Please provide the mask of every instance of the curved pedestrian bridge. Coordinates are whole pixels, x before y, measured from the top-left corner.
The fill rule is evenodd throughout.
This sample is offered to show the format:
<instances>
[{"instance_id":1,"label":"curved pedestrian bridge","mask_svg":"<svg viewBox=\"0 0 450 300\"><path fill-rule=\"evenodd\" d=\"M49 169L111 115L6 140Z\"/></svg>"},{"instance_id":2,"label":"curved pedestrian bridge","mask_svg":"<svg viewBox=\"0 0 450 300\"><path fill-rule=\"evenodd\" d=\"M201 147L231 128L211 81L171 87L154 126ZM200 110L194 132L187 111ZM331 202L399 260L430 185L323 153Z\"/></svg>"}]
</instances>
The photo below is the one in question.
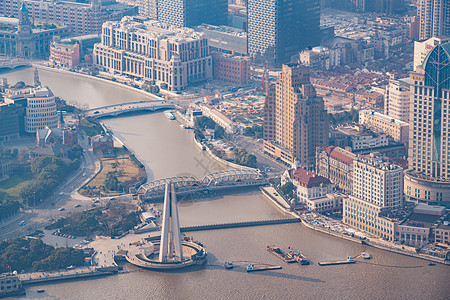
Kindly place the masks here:
<instances>
[{"instance_id":1,"label":"curved pedestrian bridge","mask_svg":"<svg viewBox=\"0 0 450 300\"><path fill-rule=\"evenodd\" d=\"M257 170L241 169L235 170L228 170L207 174L202 180L198 180L194 177L190 176L179 176L160 179L144 184L137 190L142 199L152 199L161 198L164 196L165 186L168 182L172 182L175 187L177 195L209 191L248 186L257 186L267 184L267 179L263 177L261 173Z\"/></svg>"}]
</instances>

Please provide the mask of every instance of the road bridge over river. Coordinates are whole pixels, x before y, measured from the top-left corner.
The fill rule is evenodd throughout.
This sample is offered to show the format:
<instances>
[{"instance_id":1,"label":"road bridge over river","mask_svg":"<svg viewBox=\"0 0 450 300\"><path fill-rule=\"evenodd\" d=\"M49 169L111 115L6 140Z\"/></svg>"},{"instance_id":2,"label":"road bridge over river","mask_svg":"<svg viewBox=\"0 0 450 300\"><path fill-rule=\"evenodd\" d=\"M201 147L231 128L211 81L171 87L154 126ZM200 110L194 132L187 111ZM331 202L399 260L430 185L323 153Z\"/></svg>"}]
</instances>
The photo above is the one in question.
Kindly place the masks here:
<instances>
[{"instance_id":1,"label":"road bridge over river","mask_svg":"<svg viewBox=\"0 0 450 300\"><path fill-rule=\"evenodd\" d=\"M152 200L164 197L165 186L168 182L172 182L175 187L177 195L184 195L194 193L201 193L226 189L251 186L258 186L267 184L267 180L258 170L242 169L238 169L236 170L228 170L211 173L205 176L201 181L191 176L179 176L160 179L144 184L138 189L138 193L143 200Z\"/></svg>"},{"instance_id":2,"label":"road bridge over river","mask_svg":"<svg viewBox=\"0 0 450 300\"><path fill-rule=\"evenodd\" d=\"M153 111L165 109L173 109L176 107L173 103L166 101L141 101L137 102L132 102L119 104L100 107L92 109L85 111L85 116L98 118L105 117L117 116L121 114L139 111Z\"/></svg>"},{"instance_id":3,"label":"road bridge over river","mask_svg":"<svg viewBox=\"0 0 450 300\"><path fill-rule=\"evenodd\" d=\"M12 59L0 59L0 69L13 69L17 67L26 66L31 66L31 61L26 59L14 58Z\"/></svg>"}]
</instances>

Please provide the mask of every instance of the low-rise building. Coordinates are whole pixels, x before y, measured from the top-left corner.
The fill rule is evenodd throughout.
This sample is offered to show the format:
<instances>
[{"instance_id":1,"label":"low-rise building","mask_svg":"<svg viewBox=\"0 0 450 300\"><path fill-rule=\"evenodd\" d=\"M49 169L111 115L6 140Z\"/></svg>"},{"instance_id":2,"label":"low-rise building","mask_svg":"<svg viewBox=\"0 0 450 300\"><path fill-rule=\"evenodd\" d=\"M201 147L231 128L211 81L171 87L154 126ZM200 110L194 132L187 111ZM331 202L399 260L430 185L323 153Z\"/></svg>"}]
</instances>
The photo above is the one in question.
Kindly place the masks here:
<instances>
[{"instance_id":1,"label":"low-rise building","mask_svg":"<svg viewBox=\"0 0 450 300\"><path fill-rule=\"evenodd\" d=\"M218 52L241 56L245 56L248 54L247 47L247 34L244 30L226 26L218 26L207 24L203 24L194 28L195 30L204 33L208 39L208 43L210 51Z\"/></svg>"},{"instance_id":2,"label":"low-rise building","mask_svg":"<svg viewBox=\"0 0 450 300\"><path fill-rule=\"evenodd\" d=\"M222 53L214 52L212 53L213 63L213 75L214 79L230 83L238 86L245 85L249 82L250 78L250 57L235 56Z\"/></svg>"},{"instance_id":3,"label":"low-rise building","mask_svg":"<svg viewBox=\"0 0 450 300\"><path fill-rule=\"evenodd\" d=\"M376 131L382 132L394 139L396 141L403 143L407 148L409 137L409 124L400 120L399 120L371 110L361 110L359 113L359 123L364 126Z\"/></svg>"},{"instance_id":4,"label":"low-rise building","mask_svg":"<svg viewBox=\"0 0 450 300\"><path fill-rule=\"evenodd\" d=\"M17 275L12 273L2 273L4 274L0 274L0 298L11 296L16 296L25 294L25 291Z\"/></svg>"},{"instance_id":5,"label":"low-rise building","mask_svg":"<svg viewBox=\"0 0 450 300\"><path fill-rule=\"evenodd\" d=\"M80 62L80 48L79 44L75 44L71 45L53 41L50 47L50 54L49 61L55 65L64 67L68 68L72 68L77 66Z\"/></svg>"},{"instance_id":6,"label":"low-rise building","mask_svg":"<svg viewBox=\"0 0 450 300\"><path fill-rule=\"evenodd\" d=\"M340 49L330 49L326 47L319 46L313 48L310 50L305 50L299 53L299 62L315 70L329 70L329 69L340 65L341 61L340 57L341 53Z\"/></svg>"},{"instance_id":7,"label":"low-rise building","mask_svg":"<svg viewBox=\"0 0 450 300\"><path fill-rule=\"evenodd\" d=\"M231 120L213 107L209 105L202 105L201 107L202 115L211 118L216 124L220 126L228 133L234 133L238 130L238 126Z\"/></svg>"},{"instance_id":8,"label":"low-rise building","mask_svg":"<svg viewBox=\"0 0 450 300\"><path fill-rule=\"evenodd\" d=\"M6 177L6 176L10 175L13 171L13 162L12 160L0 158L0 178Z\"/></svg>"},{"instance_id":9,"label":"low-rise building","mask_svg":"<svg viewBox=\"0 0 450 300\"><path fill-rule=\"evenodd\" d=\"M342 200L344 198L340 195L334 194L334 186L330 181L330 180L313 172L300 168L294 163L293 168L286 170L281 177L282 185L288 182L292 182L296 188L296 192L298 201L306 206L310 210L319 212L334 211L339 211L342 207Z\"/></svg>"},{"instance_id":10,"label":"low-rise building","mask_svg":"<svg viewBox=\"0 0 450 300\"><path fill-rule=\"evenodd\" d=\"M19 117L22 113L20 112L24 110L12 104L8 104L4 103L0 105L0 142L20 137L19 136L20 132L20 128Z\"/></svg>"},{"instance_id":11,"label":"low-rise building","mask_svg":"<svg viewBox=\"0 0 450 300\"><path fill-rule=\"evenodd\" d=\"M448 245L450 245L450 213L448 214L447 214L443 221L435 228L435 232L434 237L436 243L440 243Z\"/></svg>"},{"instance_id":12,"label":"low-rise building","mask_svg":"<svg viewBox=\"0 0 450 300\"><path fill-rule=\"evenodd\" d=\"M330 180L334 184L343 192L347 194L351 194L353 190L353 162L358 157L354 154L346 150L339 147L330 146L324 149L318 149L316 156L316 170L318 174Z\"/></svg>"},{"instance_id":13,"label":"low-rise building","mask_svg":"<svg viewBox=\"0 0 450 300\"><path fill-rule=\"evenodd\" d=\"M96 135L92 140L92 148L94 153L100 156L107 157L115 156L114 155L114 143L113 138L109 135Z\"/></svg>"},{"instance_id":14,"label":"low-rise building","mask_svg":"<svg viewBox=\"0 0 450 300\"><path fill-rule=\"evenodd\" d=\"M342 126L337 128L337 131L343 134L347 135L351 142L351 147L352 151L356 150L383 147L388 145L389 141L386 134L378 134L368 129L363 126Z\"/></svg>"}]
</instances>

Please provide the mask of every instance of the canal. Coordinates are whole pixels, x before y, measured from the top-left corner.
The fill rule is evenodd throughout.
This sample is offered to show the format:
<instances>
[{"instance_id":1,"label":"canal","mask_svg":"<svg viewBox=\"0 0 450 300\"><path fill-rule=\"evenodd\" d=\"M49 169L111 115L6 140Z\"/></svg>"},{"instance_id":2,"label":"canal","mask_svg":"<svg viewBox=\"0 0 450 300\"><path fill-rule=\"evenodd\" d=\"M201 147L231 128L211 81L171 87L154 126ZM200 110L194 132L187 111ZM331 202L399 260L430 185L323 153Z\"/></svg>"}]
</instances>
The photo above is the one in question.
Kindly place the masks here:
<instances>
[{"instance_id":1,"label":"canal","mask_svg":"<svg viewBox=\"0 0 450 300\"><path fill-rule=\"evenodd\" d=\"M154 272L127 265L129 273L90 280L81 280L28 287L26 298L95 299L315 299L447 299L450 292L449 278L450 267L441 265L431 266L425 261L371 248L366 249L373 256L372 260L350 265L323 267L317 266L319 261L342 259L349 255L358 255L362 250L361 245L311 231L298 224L281 225L199 232L192 233L194 238L203 242L208 252L208 266L180 272ZM192 143L192 133L180 127L178 121L170 121L159 112L104 120L105 124L128 146L145 165L150 179L181 175L191 175L201 179L207 173L225 169ZM191 225L288 217L281 213L255 189L246 189L242 191L234 191L205 198L186 198L180 204L181 225ZM40 70L41 82L51 88L56 95L73 103L86 104L92 107L131 101L148 100L145 96L113 85L90 79ZM266 246L271 243L286 248L290 245L296 249L300 249L313 261L311 266L288 265L266 251ZM282 265L282 270L247 274L242 267L227 271L220 266L227 260L240 261L243 266L248 261ZM12 83L21 80L31 84L34 69L25 69L3 74ZM45 294L37 294L38 289L45 289Z\"/></svg>"}]
</instances>

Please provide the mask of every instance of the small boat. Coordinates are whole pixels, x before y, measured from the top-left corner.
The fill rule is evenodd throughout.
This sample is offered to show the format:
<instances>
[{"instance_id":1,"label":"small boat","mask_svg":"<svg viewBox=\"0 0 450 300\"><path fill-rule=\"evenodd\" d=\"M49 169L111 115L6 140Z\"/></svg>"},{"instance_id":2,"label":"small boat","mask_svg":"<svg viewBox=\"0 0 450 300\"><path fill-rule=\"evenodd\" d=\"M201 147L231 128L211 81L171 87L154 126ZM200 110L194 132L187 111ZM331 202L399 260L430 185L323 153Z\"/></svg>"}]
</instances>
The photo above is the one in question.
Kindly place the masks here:
<instances>
[{"instance_id":1,"label":"small boat","mask_svg":"<svg viewBox=\"0 0 450 300\"><path fill-rule=\"evenodd\" d=\"M224 264L225 269L232 269L234 266L232 262L226 261Z\"/></svg>"},{"instance_id":2,"label":"small boat","mask_svg":"<svg viewBox=\"0 0 450 300\"><path fill-rule=\"evenodd\" d=\"M371 259L371 255L368 253L364 251L364 252L361 253L361 257L364 259Z\"/></svg>"},{"instance_id":3,"label":"small boat","mask_svg":"<svg viewBox=\"0 0 450 300\"><path fill-rule=\"evenodd\" d=\"M281 266L269 265L256 266L253 264L248 264L246 269L248 273L249 272L263 271L274 270L282 269L282 267Z\"/></svg>"},{"instance_id":4,"label":"small boat","mask_svg":"<svg viewBox=\"0 0 450 300\"><path fill-rule=\"evenodd\" d=\"M170 120L175 120L175 117L171 111L165 111L164 114L166 117L167 118Z\"/></svg>"}]
</instances>

